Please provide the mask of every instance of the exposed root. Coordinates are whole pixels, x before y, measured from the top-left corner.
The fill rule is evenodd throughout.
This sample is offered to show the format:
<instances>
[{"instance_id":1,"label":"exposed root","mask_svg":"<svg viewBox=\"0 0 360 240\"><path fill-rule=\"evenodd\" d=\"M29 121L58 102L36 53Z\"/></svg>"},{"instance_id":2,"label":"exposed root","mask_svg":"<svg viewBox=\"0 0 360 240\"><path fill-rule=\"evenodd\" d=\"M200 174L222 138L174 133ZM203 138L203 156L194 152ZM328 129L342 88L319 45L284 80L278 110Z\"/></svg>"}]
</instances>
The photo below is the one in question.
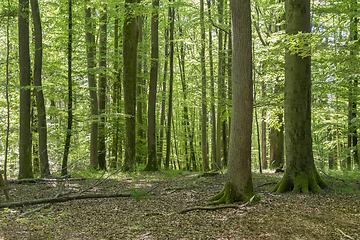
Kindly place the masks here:
<instances>
[{"instance_id":1,"label":"exposed root","mask_svg":"<svg viewBox=\"0 0 360 240\"><path fill-rule=\"evenodd\" d=\"M271 191L277 193L281 193L289 191L292 191L292 193L296 193L301 192L307 195L310 191L316 193L320 192L322 188L323 188L327 187L326 183L321 178L315 168L313 171L303 172L299 172L294 174L290 174L286 172L283 177Z\"/></svg>"},{"instance_id":2,"label":"exposed root","mask_svg":"<svg viewBox=\"0 0 360 240\"><path fill-rule=\"evenodd\" d=\"M213 202L211 202L206 205L216 205L224 203L229 204L240 201L241 202L255 201L259 200L259 198L253 191L253 190L246 194L242 192L237 191L237 193L234 192L236 192L233 188L232 184L228 182L227 182L221 191L215 196L210 199Z\"/></svg>"}]
</instances>

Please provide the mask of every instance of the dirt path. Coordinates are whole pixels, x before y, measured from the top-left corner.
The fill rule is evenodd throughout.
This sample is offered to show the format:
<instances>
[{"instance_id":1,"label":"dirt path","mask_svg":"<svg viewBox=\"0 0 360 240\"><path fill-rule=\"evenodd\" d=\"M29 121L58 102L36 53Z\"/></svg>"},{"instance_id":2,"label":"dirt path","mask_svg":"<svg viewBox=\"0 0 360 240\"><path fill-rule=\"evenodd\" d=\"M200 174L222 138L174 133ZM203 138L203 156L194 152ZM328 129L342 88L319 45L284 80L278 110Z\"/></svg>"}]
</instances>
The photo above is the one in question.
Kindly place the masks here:
<instances>
[{"instance_id":1,"label":"dirt path","mask_svg":"<svg viewBox=\"0 0 360 240\"><path fill-rule=\"evenodd\" d=\"M169 179L163 174L150 175L144 174L134 179L112 180L93 189L93 193L109 193L113 192L134 193L134 198L118 198L79 200L53 204L48 208L22 219L16 219L21 213L37 206L11 209L0 209L0 239L180 239L360 239L360 201L359 196L336 196L329 190L321 194L302 195L284 194L278 195L270 194L269 190L278 179L279 175L270 175L266 177L254 175L254 184L256 192L261 196L261 201L252 205L236 209L224 209L213 211L194 211L183 214L176 214L180 209L196 206L205 206L209 198L220 191L225 180L223 175L212 177L199 177L195 175L179 175ZM12 197L17 201L34 198L50 197L55 195L58 188L55 183L37 184L12 184ZM66 188L76 191L92 184L93 181L79 181L67 184ZM151 193L145 194L150 189Z\"/></svg>"}]
</instances>

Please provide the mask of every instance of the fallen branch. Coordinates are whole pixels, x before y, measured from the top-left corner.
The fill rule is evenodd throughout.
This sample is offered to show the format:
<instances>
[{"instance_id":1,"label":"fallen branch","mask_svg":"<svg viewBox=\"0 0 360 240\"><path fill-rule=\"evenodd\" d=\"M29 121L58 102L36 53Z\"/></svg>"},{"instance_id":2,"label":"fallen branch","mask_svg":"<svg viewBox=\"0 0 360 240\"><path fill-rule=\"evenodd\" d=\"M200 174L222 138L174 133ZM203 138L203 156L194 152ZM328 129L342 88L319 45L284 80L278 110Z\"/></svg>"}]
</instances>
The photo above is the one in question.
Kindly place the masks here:
<instances>
[{"instance_id":1,"label":"fallen branch","mask_svg":"<svg viewBox=\"0 0 360 240\"><path fill-rule=\"evenodd\" d=\"M45 203L49 203L64 202L68 201L81 199L98 198L103 198L124 197L130 197L133 195L131 194L121 194L117 193L115 194L99 194L79 195L75 196L59 197L41 199L22 201L18 202L6 203L0 204L0 208L13 207L20 207L24 206L40 204Z\"/></svg>"},{"instance_id":2,"label":"fallen branch","mask_svg":"<svg viewBox=\"0 0 360 240\"><path fill-rule=\"evenodd\" d=\"M86 180L86 178L82 177L80 178L70 178L66 179L62 178L30 178L20 179L8 180L8 183L30 183L47 182L56 182L73 181Z\"/></svg>"}]
</instances>

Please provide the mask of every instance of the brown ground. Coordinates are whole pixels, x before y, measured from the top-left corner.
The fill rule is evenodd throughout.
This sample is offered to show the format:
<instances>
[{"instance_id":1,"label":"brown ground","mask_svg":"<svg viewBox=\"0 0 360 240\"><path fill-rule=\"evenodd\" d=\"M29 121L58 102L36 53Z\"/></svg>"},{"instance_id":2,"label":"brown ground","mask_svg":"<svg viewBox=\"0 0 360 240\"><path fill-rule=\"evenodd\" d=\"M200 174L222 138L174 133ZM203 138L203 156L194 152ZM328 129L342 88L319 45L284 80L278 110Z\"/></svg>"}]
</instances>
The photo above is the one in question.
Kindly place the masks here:
<instances>
[{"instance_id":1,"label":"brown ground","mask_svg":"<svg viewBox=\"0 0 360 240\"><path fill-rule=\"evenodd\" d=\"M212 211L197 210L182 214L173 213L182 209L195 206L205 206L209 199L221 190L225 180L224 175L209 177L200 177L196 175L177 175L170 178L163 173L157 174L148 174L144 173L136 177L117 180L111 180L94 188L91 193L112 193L117 192L132 193L136 196L129 198L116 198L77 200L61 203L56 203L45 209L21 219L16 219L20 214L38 206L7 209L0 209L0 239L159 239L360 239L360 197L353 195L335 195L334 191L328 189L321 194L286 194L276 195L272 194L268 191L281 176L273 174L263 175L254 175L254 184L256 192L261 196L261 201L254 204L236 209L229 208ZM10 194L15 201L37 198L53 197L59 188L55 183L28 183L26 184L11 184L12 190ZM85 180L68 183L66 187L76 191L92 184L95 180ZM152 192L145 197L141 197L148 191ZM0 200L4 200L4 196L0 194Z\"/></svg>"}]
</instances>

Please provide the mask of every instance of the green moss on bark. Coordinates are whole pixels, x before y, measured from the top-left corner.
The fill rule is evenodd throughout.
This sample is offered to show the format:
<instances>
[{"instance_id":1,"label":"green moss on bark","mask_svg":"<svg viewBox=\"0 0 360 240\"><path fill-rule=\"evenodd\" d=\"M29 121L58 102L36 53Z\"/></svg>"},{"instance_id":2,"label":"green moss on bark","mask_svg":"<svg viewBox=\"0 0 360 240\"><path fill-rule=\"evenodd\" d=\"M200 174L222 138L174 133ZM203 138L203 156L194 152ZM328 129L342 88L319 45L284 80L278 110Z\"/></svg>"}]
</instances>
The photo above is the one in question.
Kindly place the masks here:
<instances>
[{"instance_id":1,"label":"green moss on bark","mask_svg":"<svg viewBox=\"0 0 360 240\"><path fill-rule=\"evenodd\" d=\"M295 172L297 173L292 173L286 172L283 177L278 184L270 191L277 193L281 193L289 191L292 191L292 193L296 193L301 192L307 194L311 191L312 192L317 193L321 191L321 189L327 187L326 183L321 178L315 168L314 170Z\"/></svg>"},{"instance_id":2,"label":"green moss on bark","mask_svg":"<svg viewBox=\"0 0 360 240\"><path fill-rule=\"evenodd\" d=\"M260 197L256 196L253 190L254 189L251 189L247 192L243 192L237 191L235 186L229 182L227 182L221 191L216 195L209 200L213 201L208 204L209 205L216 205L224 203L229 204L233 203L234 202L247 202L255 195L255 196L254 201L258 200L259 198Z\"/></svg>"}]
</instances>

